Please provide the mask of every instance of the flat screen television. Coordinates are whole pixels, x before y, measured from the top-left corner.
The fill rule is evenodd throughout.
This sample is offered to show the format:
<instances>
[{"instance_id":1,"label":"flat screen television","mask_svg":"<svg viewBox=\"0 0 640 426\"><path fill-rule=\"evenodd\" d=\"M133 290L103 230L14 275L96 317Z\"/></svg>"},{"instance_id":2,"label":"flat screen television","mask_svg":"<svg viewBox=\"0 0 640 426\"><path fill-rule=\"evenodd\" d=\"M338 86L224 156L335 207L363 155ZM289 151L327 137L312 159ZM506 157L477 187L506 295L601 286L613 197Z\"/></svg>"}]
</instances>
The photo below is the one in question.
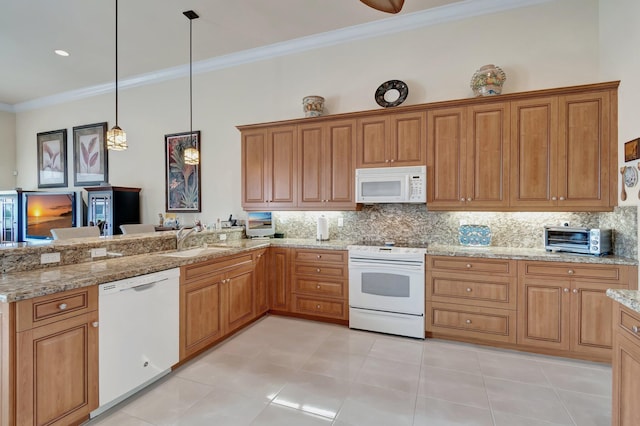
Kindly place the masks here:
<instances>
[{"instance_id":1,"label":"flat screen television","mask_svg":"<svg viewBox=\"0 0 640 426\"><path fill-rule=\"evenodd\" d=\"M24 207L23 211L24 217L24 236L25 240L53 240L51 229L80 226L77 220L77 192L23 192Z\"/></svg>"},{"instance_id":2,"label":"flat screen television","mask_svg":"<svg viewBox=\"0 0 640 426\"><path fill-rule=\"evenodd\" d=\"M248 238L265 237L269 237L274 235L275 231L275 224L272 218L272 212L248 212L248 215L246 223L246 234Z\"/></svg>"}]
</instances>

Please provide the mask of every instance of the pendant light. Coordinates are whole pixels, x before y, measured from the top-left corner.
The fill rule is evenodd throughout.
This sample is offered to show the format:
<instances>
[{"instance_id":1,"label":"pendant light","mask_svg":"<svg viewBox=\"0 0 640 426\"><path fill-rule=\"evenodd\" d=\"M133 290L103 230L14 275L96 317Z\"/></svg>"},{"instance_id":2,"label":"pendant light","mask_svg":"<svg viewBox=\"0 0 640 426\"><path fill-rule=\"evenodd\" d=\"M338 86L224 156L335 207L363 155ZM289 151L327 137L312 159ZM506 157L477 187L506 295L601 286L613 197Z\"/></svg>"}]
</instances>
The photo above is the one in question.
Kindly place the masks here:
<instances>
[{"instance_id":1,"label":"pendant light","mask_svg":"<svg viewBox=\"0 0 640 426\"><path fill-rule=\"evenodd\" d=\"M118 0L115 0L115 66L116 70L115 81L115 98L116 102L115 117L115 126L110 129L107 133L107 147L109 150L120 151L128 149L126 134L118 125Z\"/></svg>"},{"instance_id":2,"label":"pendant light","mask_svg":"<svg viewBox=\"0 0 640 426\"><path fill-rule=\"evenodd\" d=\"M199 18L198 14L192 10L182 12L189 19L190 33L190 39L189 43L190 47L189 72L189 92L190 114L189 146L184 151L184 163L191 165L198 165L200 161L199 156L199 152L197 148L191 146L193 135L193 125L192 127L193 118L192 109L193 111L192 92L192 74L193 76L192 67L192 26L193 20Z\"/></svg>"},{"instance_id":3,"label":"pendant light","mask_svg":"<svg viewBox=\"0 0 640 426\"><path fill-rule=\"evenodd\" d=\"M404 4L404 0L359 0L363 3L377 10L385 12L394 14L400 12Z\"/></svg>"}]
</instances>

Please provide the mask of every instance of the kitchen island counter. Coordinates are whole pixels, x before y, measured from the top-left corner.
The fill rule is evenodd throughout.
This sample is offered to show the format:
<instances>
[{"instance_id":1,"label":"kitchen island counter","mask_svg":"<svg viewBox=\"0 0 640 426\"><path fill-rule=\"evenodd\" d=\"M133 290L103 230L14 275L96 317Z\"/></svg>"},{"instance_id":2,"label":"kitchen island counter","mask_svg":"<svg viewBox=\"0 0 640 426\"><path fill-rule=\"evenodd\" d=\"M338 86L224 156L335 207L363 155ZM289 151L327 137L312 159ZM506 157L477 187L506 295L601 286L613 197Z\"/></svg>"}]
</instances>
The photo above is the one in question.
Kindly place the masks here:
<instances>
[{"instance_id":1,"label":"kitchen island counter","mask_svg":"<svg viewBox=\"0 0 640 426\"><path fill-rule=\"evenodd\" d=\"M616 301L630 309L636 312L640 313L640 290L630 290L608 289L606 293L608 297Z\"/></svg>"}]
</instances>

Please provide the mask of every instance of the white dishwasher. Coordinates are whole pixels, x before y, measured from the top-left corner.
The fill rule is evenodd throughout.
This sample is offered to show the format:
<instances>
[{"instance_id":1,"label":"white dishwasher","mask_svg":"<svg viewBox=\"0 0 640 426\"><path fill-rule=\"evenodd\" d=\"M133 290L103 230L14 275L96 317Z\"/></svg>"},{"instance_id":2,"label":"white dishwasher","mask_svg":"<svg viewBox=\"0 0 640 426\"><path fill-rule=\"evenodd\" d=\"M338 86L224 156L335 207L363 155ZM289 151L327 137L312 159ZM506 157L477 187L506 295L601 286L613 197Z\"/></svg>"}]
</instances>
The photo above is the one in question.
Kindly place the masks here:
<instances>
[{"instance_id":1,"label":"white dishwasher","mask_svg":"<svg viewBox=\"0 0 640 426\"><path fill-rule=\"evenodd\" d=\"M179 268L164 271L99 285L99 408L91 412L91 417L98 415L159 378L170 372L170 367L179 361Z\"/></svg>"}]
</instances>

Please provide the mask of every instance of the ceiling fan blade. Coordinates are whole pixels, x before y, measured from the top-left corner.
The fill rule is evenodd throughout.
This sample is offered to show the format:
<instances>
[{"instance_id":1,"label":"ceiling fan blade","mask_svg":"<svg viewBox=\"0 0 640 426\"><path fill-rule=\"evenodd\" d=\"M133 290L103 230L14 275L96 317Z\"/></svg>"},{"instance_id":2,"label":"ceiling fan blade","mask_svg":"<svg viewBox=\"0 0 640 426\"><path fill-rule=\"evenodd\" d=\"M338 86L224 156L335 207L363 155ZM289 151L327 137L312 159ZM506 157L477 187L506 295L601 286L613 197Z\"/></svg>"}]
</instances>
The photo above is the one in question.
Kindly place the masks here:
<instances>
[{"instance_id":1,"label":"ceiling fan blade","mask_svg":"<svg viewBox=\"0 0 640 426\"><path fill-rule=\"evenodd\" d=\"M404 4L404 0L360 0L362 3L375 9L381 11L394 14L400 12Z\"/></svg>"}]
</instances>

